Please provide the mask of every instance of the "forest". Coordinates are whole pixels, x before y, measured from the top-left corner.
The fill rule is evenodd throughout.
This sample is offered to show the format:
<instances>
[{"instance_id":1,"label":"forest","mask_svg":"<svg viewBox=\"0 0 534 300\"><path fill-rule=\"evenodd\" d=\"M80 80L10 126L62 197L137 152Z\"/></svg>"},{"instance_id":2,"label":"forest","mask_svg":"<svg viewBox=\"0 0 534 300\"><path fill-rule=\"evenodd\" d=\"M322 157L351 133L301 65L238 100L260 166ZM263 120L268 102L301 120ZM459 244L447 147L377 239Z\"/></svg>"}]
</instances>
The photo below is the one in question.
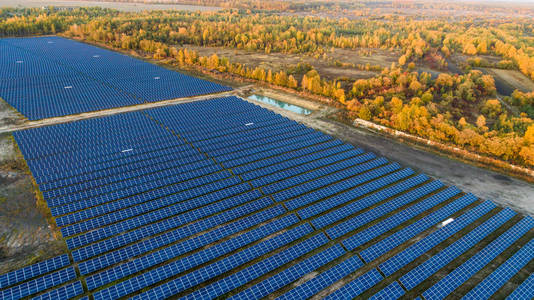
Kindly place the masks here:
<instances>
[{"instance_id":1,"label":"forest","mask_svg":"<svg viewBox=\"0 0 534 300\"><path fill-rule=\"evenodd\" d=\"M530 15L534 10L498 6L480 9L476 4L456 4L447 9L437 2L387 2L363 1L359 3L322 1L288 3L284 1L241 1L205 0L199 1L175 1L181 3L222 6L226 9L215 12L151 11L132 13L95 8L61 9L54 8L34 9L0 9L0 36L21 36L56 34L106 46L149 58L180 68L226 74L261 84L281 87L301 93L319 96L331 105L343 109L340 118L348 120L359 118L435 141L455 146L490 157L530 168L534 167L534 91L523 88L513 88L511 93L503 94L498 88L499 79L487 70L508 70L530 82L534 79L534 22ZM300 62L278 69L240 62L231 57L199 54L195 47L234 50L238 53L285 54L326 62L336 68L363 70L373 75L360 77L342 76L333 78L311 64ZM356 64L333 54L340 49L350 51L355 55L371 56L376 49L399 54L391 64ZM420 17L420 10L439 11L431 17ZM326 16L306 16L305 11L322 11ZM458 16L459 9L470 10L472 14ZM402 8L405 13L397 13Z\"/></svg>"}]
</instances>

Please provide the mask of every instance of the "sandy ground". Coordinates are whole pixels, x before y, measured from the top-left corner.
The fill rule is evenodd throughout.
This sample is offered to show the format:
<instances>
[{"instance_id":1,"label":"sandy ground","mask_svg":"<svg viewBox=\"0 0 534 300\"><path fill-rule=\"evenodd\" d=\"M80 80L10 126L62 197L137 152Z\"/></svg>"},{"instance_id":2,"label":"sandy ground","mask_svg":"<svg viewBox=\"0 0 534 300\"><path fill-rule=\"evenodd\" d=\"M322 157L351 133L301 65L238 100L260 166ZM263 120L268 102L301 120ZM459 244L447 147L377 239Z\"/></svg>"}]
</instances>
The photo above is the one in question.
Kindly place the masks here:
<instances>
[{"instance_id":1,"label":"sandy ground","mask_svg":"<svg viewBox=\"0 0 534 300\"><path fill-rule=\"evenodd\" d=\"M307 116L297 114L269 105L253 102L311 127L332 135L344 141L382 156L440 180L447 185L454 185L466 192L470 192L482 199L489 199L502 206L509 206L518 211L534 216L534 185L493 171L474 166L400 143L364 129L357 128L334 121L327 118L329 111L319 111ZM266 95L294 104L303 106L302 100L292 95L277 92Z\"/></svg>"},{"instance_id":2,"label":"sandy ground","mask_svg":"<svg viewBox=\"0 0 534 300\"><path fill-rule=\"evenodd\" d=\"M222 9L218 7L212 7L191 5L169 4L156 4L134 3L101 2L99 1L61 0L2 0L0 3L0 7L41 7L45 6L68 7L98 7L116 9L129 12L137 12L147 10L165 10L170 9L196 11L198 10L203 11L216 11Z\"/></svg>"}]
</instances>

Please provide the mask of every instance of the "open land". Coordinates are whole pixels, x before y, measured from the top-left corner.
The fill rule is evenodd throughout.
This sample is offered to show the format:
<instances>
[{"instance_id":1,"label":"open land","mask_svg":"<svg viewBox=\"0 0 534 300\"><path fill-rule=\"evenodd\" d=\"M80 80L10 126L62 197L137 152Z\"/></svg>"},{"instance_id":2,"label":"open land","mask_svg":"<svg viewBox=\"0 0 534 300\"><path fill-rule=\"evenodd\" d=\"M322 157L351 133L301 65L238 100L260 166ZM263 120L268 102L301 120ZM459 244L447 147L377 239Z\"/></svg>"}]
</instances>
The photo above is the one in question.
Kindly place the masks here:
<instances>
[{"instance_id":1,"label":"open land","mask_svg":"<svg viewBox=\"0 0 534 300\"><path fill-rule=\"evenodd\" d=\"M397 61L400 55L396 52L379 49L362 49L358 50L338 49L327 53L327 59L308 56L304 56L300 54L264 53L239 49L231 49L220 47L203 47L191 45L184 45L184 48L193 50L204 56L209 56L216 54L220 57L225 57L234 62L238 62L246 65L250 67L260 67L276 71L285 70L300 63L312 65L323 77L330 80L371 78L380 73L378 71L362 70L351 67L344 67L336 65L335 61L351 64L364 66L368 64L371 66L389 67L392 63Z\"/></svg>"}]
</instances>

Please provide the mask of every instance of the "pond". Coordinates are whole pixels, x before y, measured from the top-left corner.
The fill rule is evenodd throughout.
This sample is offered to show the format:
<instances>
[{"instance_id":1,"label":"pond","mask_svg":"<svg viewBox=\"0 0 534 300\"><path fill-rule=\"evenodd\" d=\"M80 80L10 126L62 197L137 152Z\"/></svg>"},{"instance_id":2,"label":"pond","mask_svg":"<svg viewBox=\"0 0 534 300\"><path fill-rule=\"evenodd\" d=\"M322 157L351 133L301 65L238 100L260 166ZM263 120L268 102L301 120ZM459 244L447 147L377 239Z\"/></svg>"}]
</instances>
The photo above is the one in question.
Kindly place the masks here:
<instances>
[{"instance_id":1,"label":"pond","mask_svg":"<svg viewBox=\"0 0 534 300\"><path fill-rule=\"evenodd\" d=\"M313 111L302 107L291 104L278 100L265 96L255 95L251 96L247 98L252 100L257 101L271 105L290 111L300 114L307 115L311 114Z\"/></svg>"}]
</instances>

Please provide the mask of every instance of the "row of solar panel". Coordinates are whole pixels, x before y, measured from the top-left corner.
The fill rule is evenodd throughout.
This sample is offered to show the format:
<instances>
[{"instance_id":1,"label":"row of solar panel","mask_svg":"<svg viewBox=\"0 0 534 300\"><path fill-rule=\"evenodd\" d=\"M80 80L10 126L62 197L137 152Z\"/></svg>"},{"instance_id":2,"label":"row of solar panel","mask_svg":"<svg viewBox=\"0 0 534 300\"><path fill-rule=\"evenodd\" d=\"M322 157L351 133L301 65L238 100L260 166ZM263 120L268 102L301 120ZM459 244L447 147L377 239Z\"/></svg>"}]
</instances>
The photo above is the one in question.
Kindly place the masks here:
<instances>
[{"instance_id":1,"label":"row of solar panel","mask_svg":"<svg viewBox=\"0 0 534 300\"><path fill-rule=\"evenodd\" d=\"M164 149L171 147L185 145L182 141L171 135L159 137L154 133L150 140L133 143L128 141L121 145L108 149L104 149L104 151L100 148L97 155L90 145L86 145L82 150L68 152L64 152L44 157L39 157L39 161L28 161L40 176L64 172L68 170L68 166L75 167L79 167L92 166L137 155L148 154L151 152ZM68 165L65 167L54 165L54 162L61 161ZM81 164L80 159L86 163ZM75 160L76 156L79 160Z\"/></svg>"},{"instance_id":2,"label":"row of solar panel","mask_svg":"<svg viewBox=\"0 0 534 300\"><path fill-rule=\"evenodd\" d=\"M71 227L63 228L64 234L68 236L75 233L79 233L82 231L86 231L95 228L95 226L87 227L89 223L95 224L100 226L104 223L100 223L102 218L98 218L96 219L92 219L87 222L76 224ZM128 218L134 215L128 214L128 210L121 210L116 218L114 214L108 214L102 217L108 221L105 222L110 223L115 222L121 219ZM136 214L138 214L145 211L139 209L139 206L130 210ZM80 228L81 226L85 226L84 230L76 230L71 232L66 230L67 229L76 228ZM169 216L167 214L162 214L158 211L157 214L160 218ZM139 225L135 219L130 223ZM128 201L128 204L131 204L131 201ZM150 205L151 209L154 205ZM277 179L274 177L273 181ZM71 216L70 214L65 217ZM123 231L126 228L122 228ZM318 167L317 165L313 167Z\"/></svg>"},{"instance_id":3,"label":"row of solar panel","mask_svg":"<svg viewBox=\"0 0 534 300\"><path fill-rule=\"evenodd\" d=\"M172 189L170 194L170 196L162 198L157 197L163 195L155 195L156 200L145 203L139 208L144 211L149 211L178 203L185 200L214 192L226 187L239 184L242 182L235 177L230 177L230 178L203 186L180 192L176 194L172 194ZM122 230L117 229L118 225L110 227L106 227L77 236L66 241L70 249L81 246L89 242L93 242L100 239L122 232ZM181 189L178 185L175 189ZM133 211L138 208L132 207ZM124 225L124 223L120 223L119 224ZM173 188L174 186L169 187ZM155 191L159 192L160 190Z\"/></svg>"},{"instance_id":4,"label":"row of solar panel","mask_svg":"<svg viewBox=\"0 0 534 300\"><path fill-rule=\"evenodd\" d=\"M109 193L112 191L129 188L135 185L145 185L149 186L151 181L152 182L175 176L185 172L188 167L181 168L182 165L190 166L191 170L192 170L212 165L214 164L206 162L206 157L199 153L189 152L186 156L178 155L173 155L173 161L168 161L160 166L163 170L156 172L145 174L137 173L138 176L131 178L117 181L107 184L94 185L90 185L86 188L80 187L80 191L65 192L54 190L43 193L46 199L60 204L52 205L53 206L74 202L87 198L94 197L103 194ZM178 168L178 170L174 170L174 168Z\"/></svg>"},{"instance_id":5,"label":"row of solar panel","mask_svg":"<svg viewBox=\"0 0 534 300\"><path fill-rule=\"evenodd\" d=\"M106 213L112 211L109 209L103 209L105 208L100 206L98 207L91 208L88 210L86 210L78 212L71 215L73 219L80 220L77 215L82 215L90 217L95 216L98 214ZM321 148L329 145L325 144L317 144L319 145L316 150L321 146ZM55 209L56 211L56 208L52 208L53 214L56 214ZM305 145L301 145L299 146L304 146L308 144L307 142ZM59 220L63 219L62 218L61 216L58 220ZM284 158L284 155L280 157ZM109 206L114 206L110 204ZM64 225L63 221L59 221L63 223Z\"/></svg>"},{"instance_id":6,"label":"row of solar panel","mask_svg":"<svg viewBox=\"0 0 534 300\"><path fill-rule=\"evenodd\" d=\"M113 161L104 164L93 166L79 168L75 170L70 170L63 172L59 170L49 169L47 169L48 175L47 173L47 178L50 178L50 172L56 173L59 172L63 174L53 176L52 180L56 180L64 174L67 176L72 176L89 172L93 172L100 169L109 168L114 166L114 164L118 164L123 163L123 161L115 162L117 161ZM89 151L94 150L92 149L87 149L87 147L83 148ZM135 147L135 145L132 146ZM129 148L132 149L134 148Z\"/></svg>"},{"instance_id":7,"label":"row of solar panel","mask_svg":"<svg viewBox=\"0 0 534 300\"><path fill-rule=\"evenodd\" d=\"M177 251L177 255L186 251L190 251L204 246L228 236L251 227L275 217L285 212L280 205L258 212L256 211L268 207L271 203L266 199L262 199L258 201L250 200L250 203L243 205L233 199L229 199L235 207L231 207L228 211L222 212L220 216L212 216L196 223L190 234L194 235L204 229L205 224L214 224L219 225L225 222L229 225L205 233L197 237L184 240L184 233L183 229L175 229L164 234L158 237L152 237L145 241L139 242L92 259L85 261L79 263L81 274L89 274L129 258L146 254L153 250L161 247L170 245L175 242L182 240L182 242L168 249L173 249Z\"/></svg>"},{"instance_id":8,"label":"row of solar panel","mask_svg":"<svg viewBox=\"0 0 534 300\"><path fill-rule=\"evenodd\" d=\"M133 222L136 223L138 222Z\"/></svg>"},{"instance_id":9,"label":"row of solar panel","mask_svg":"<svg viewBox=\"0 0 534 300\"><path fill-rule=\"evenodd\" d=\"M158 204L161 202L153 203L144 203L138 206L126 208L117 212L117 211L86 220L80 223L75 224L62 228L62 232L65 237L70 236L91 230L109 224L118 222L138 215L147 213L152 210L172 203L175 211L178 206L184 207L187 203L181 202L190 198L185 198L173 197L172 202L168 201L162 202L162 205ZM212 174L216 176L212 176L199 178L201 179L211 182L213 181L227 178L231 176L230 172L224 171L224 172ZM179 185L180 192L189 188L193 189L197 187L197 185L192 186L186 182ZM160 218L162 217L161 212L163 211L159 211L155 214ZM239 181L234 180L229 182L229 184L234 184ZM201 191L203 193L193 194L193 196L197 196L201 194L206 194ZM178 202L182 204L179 205L173 204Z\"/></svg>"},{"instance_id":10,"label":"row of solar panel","mask_svg":"<svg viewBox=\"0 0 534 300\"><path fill-rule=\"evenodd\" d=\"M53 170L46 170L46 167L54 165L50 163L54 161L64 161L68 164L73 161L73 156L87 160L93 165L104 160L96 155L98 154L109 160L108 155L112 155L117 156L125 152L121 152L127 147L137 148L139 149L153 145L158 145L161 143L171 142L176 139L171 133L167 132L160 128L156 129L148 133L147 136L133 137L134 141L115 137L120 140L113 143L102 145L94 141L90 141L86 142L77 140L72 138L76 142L77 147L57 149L48 153L43 153L38 156L39 161L30 161L30 164L35 164L35 168L41 172L48 172L44 174L53 174L58 171ZM116 130L112 127L109 127L108 130ZM103 137L103 141L107 137ZM91 161L96 158L96 161Z\"/></svg>"},{"instance_id":11,"label":"row of solar panel","mask_svg":"<svg viewBox=\"0 0 534 300\"><path fill-rule=\"evenodd\" d=\"M169 215L165 213L163 215L161 212L157 212L157 216L161 218L163 217L167 217ZM140 223L138 220L134 219L135 220L130 220L128 221L132 224L137 224L138 227ZM107 219L112 221L109 222L113 222L117 220L118 219L115 219L111 220L110 218L111 214L110 216L109 214L105 216L106 218ZM120 216L124 215L125 211L123 210L124 211L120 211ZM139 213L139 209L136 209L135 212L138 213ZM92 222L95 220L99 221L97 220L99 219L94 219L89 221ZM121 230L125 230L127 228L122 227ZM78 225L77 223L76 225Z\"/></svg>"},{"instance_id":12,"label":"row of solar panel","mask_svg":"<svg viewBox=\"0 0 534 300\"><path fill-rule=\"evenodd\" d=\"M150 163L156 163L170 159L163 154L170 151L169 155L180 155L186 157L191 155L197 153L195 149L188 149L184 144L183 148L173 149L168 149L164 150L160 157L153 158L152 160L147 160L152 157L156 156L158 152L151 152L146 154L142 154L138 156L128 156L120 160L115 160L96 165L81 167L75 171L71 170L62 172L62 174L52 176L49 174L46 175L47 180L57 180L61 177L65 177L72 176L81 177L78 182L89 180L96 178L102 178L102 174L114 174L113 170L106 170L109 168L119 168L124 171L128 170L125 165L131 162L137 162L137 164L132 166L136 168L146 166L150 166ZM317 137L322 140L327 140L322 136L320 136L316 133L300 136L295 133L294 138L290 138L286 141L289 143L294 143L299 142ZM241 155L248 155L245 153ZM256 153L259 150L255 150Z\"/></svg>"},{"instance_id":13,"label":"row of solar panel","mask_svg":"<svg viewBox=\"0 0 534 300\"><path fill-rule=\"evenodd\" d=\"M123 232L117 235L94 244L83 247L72 252L75 261L80 261L131 243L148 237L177 227L175 219L168 221L164 220L150 224L128 232ZM202 197L210 197L215 201L241 193L250 190L250 185L243 183ZM75 238L77 237L67 240L68 247L72 249L77 248L89 243L83 238ZM97 241L109 236L105 232L95 231L95 234L88 233L85 237L92 241ZM190 225L194 228L199 224L195 224Z\"/></svg>"},{"instance_id":14,"label":"row of solar panel","mask_svg":"<svg viewBox=\"0 0 534 300\"><path fill-rule=\"evenodd\" d=\"M116 174L116 170L105 171L110 175L104 178L105 174L99 174L96 176L86 176L82 175L55 182L40 184L46 187L42 189L49 197L58 196L62 196L71 193L87 190L95 186L102 186L115 183L136 177L165 171L171 168L175 168L186 164L198 162L203 157L194 150L186 151L179 151L181 147L183 149L189 146L178 146L177 153L173 153L177 148L170 148L161 152L155 152L153 156L148 158L142 163L138 163L134 161L130 163L131 169ZM162 153L158 157L157 153ZM53 186L55 189L51 190Z\"/></svg>"},{"instance_id":15,"label":"row of solar panel","mask_svg":"<svg viewBox=\"0 0 534 300\"><path fill-rule=\"evenodd\" d=\"M532 241L503 264L467 295L474 294L475 298L486 298L490 296L515 273L508 270L514 268L516 272L533 258L528 255L533 250L534 242ZM314 259L334 259L340 256L344 250L340 248L332 247L272 277L271 277L236 296L250 295L251 290L257 291L254 295L264 292L272 292L272 290L261 290L263 289L276 289L284 286L293 281L288 276L297 276L292 270L304 267L310 268L308 272L319 266L313 264ZM491 249L497 247L504 250L519 237L529 231L534 225L532 218L528 217L523 219L495 240L482 251L469 260L483 259L488 262L499 253L492 253ZM349 259L308 282L291 291L286 295L303 295L299 292L306 291L312 287L322 287L313 283L327 282L327 286L347 275L340 272L344 271L350 274L354 270L349 268L359 268L361 261L354 262ZM339 296L358 295L382 279L375 270L371 270L329 296L330 299ZM211 296L219 296L231 289L227 282L233 282L234 288L240 286L249 281L244 279L251 276L238 276L239 273L234 273L235 278L240 278L239 284L235 284L236 280L231 277L224 278L225 285L223 280L195 292L192 296L198 293L206 293ZM385 296L397 298L405 292L391 287L399 285L395 282L378 293L373 297ZM281 264L280 257L272 256L272 262L265 261L257 263L266 266L261 269L269 268L274 269L273 262ZM524 288L530 282L528 278L517 290L515 294L532 292ZM80 284L77 282L45 294L55 293L59 290L69 289L73 285ZM335 254L324 257L324 253L333 252L336 248ZM289 249L303 249L300 244ZM242 273L248 273L253 267L242 270ZM462 281L456 281L454 286L461 285ZM286 250L279 255L293 252ZM509 276L498 276L503 272ZM463 274L457 268L456 274ZM451 273L444 280L455 275ZM489 259L485 256L486 252L490 255ZM253 276L259 276L256 270ZM335 278L328 278L336 274ZM354 256L352 260L358 259ZM487 286L491 281L492 285ZM433 299L434 297L426 296Z\"/></svg>"},{"instance_id":16,"label":"row of solar panel","mask_svg":"<svg viewBox=\"0 0 534 300\"><path fill-rule=\"evenodd\" d=\"M85 210L64 216L57 219L58 225L61 226L82 220L83 219L91 218L102 214L111 212L111 209L106 209L101 206L97 206L99 207L95 207ZM111 204L108 206L117 209L123 207L119 207L115 204ZM321 167L321 165L312 165L313 168ZM276 178L270 178L271 182L278 180ZM187 181L182 187L187 187ZM300 170L301 172L309 170L310 168L306 170ZM133 203L128 201L128 204L133 204ZM188 174L191 175L191 173ZM327 163L329 162L324 162Z\"/></svg>"},{"instance_id":17,"label":"row of solar panel","mask_svg":"<svg viewBox=\"0 0 534 300\"><path fill-rule=\"evenodd\" d=\"M151 102L227 91L231 88L172 71L113 52L88 45L57 37L4 39L0 41L2 56L0 60L0 78L3 82L0 86L0 96L31 120L53 117ZM43 78L59 75L53 79ZM16 84L21 78L25 81Z\"/></svg>"},{"instance_id":18,"label":"row of solar panel","mask_svg":"<svg viewBox=\"0 0 534 300\"><path fill-rule=\"evenodd\" d=\"M258 258L313 232L311 226L306 224L296 227L249 247L244 247L249 243L262 239L292 224L287 221L288 217L274 221L219 244L181 259L151 270L140 275L136 276L94 293L95 299L113 298L120 297L149 286L160 281L175 275L237 249L244 248L238 252L199 269L193 271L157 287L156 297L165 297L170 290L165 287L177 284L171 289L176 293L184 290L208 279L212 278L254 259ZM290 215L292 223L299 221L294 215Z\"/></svg>"},{"instance_id":19,"label":"row of solar panel","mask_svg":"<svg viewBox=\"0 0 534 300\"><path fill-rule=\"evenodd\" d=\"M124 202L123 198L131 196L132 201L136 198L140 198L139 193L145 193L158 194L148 198L151 199L163 196L170 194L165 191L174 191L176 192L184 190L181 186L170 185L175 183L191 179L202 182L208 180L203 177L192 179L198 176L212 173L218 171L219 167L215 165L208 166L197 169L191 167L191 165L184 165L186 171L173 176L149 182L143 184L139 181L140 187L133 186L126 189L115 191L113 193L96 195L92 198L79 200L80 201L67 201L69 200L68 196L64 198L55 198L48 200L49 206L65 205L58 208L68 213L93 206L103 204L111 201L118 200ZM224 172L217 174L213 174L209 176L220 176L224 177ZM207 162L198 165L208 164L212 162ZM194 182L190 183L192 186L196 186ZM161 190L152 191L157 188ZM139 201L131 203L140 203ZM134 181L139 179L133 178Z\"/></svg>"},{"instance_id":20,"label":"row of solar panel","mask_svg":"<svg viewBox=\"0 0 534 300\"><path fill-rule=\"evenodd\" d=\"M83 168L76 168L74 172L73 171L69 171L68 175L72 176L75 175L86 172L90 171L94 171L94 170ZM104 168L111 167L108 165L104 165L99 168ZM48 172L50 172L50 169L48 169ZM78 159L80 158L78 157L77 157ZM50 177L49 175L48 177Z\"/></svg>"},{"instance_id":21,"label":"row of solar panel","mask_svg":"<svg viewBox=\"0 0 534 300\"><path fill-rule=\"evenodd\" d=\"M171 134L161 128L143 113L136 113L137 117L133 120L127 120L126 124L124 118L105 118L111 120L104 122L98 126L93 126L90 122L87 126L77 129L86 131L90 133L108 128L116 129L105 133L101 133L104 137L109 136L112 140L108 141L105 146L118 142L122 142L131 138L144 136L149 138L153 138L155 131L159 134ZM66 148L73 149L79 149L86 150L87 146L80 145L80 141L89 141L101 146L103 140L93 137L88 137L77 132L67 131L65 135L63 132L59 135L50 134L59 141L65 140L66 145L62 146L50 142L44 141L45 145L51 143L48 148L41 145L33 145L32 150L37 153L50 155L59 149L64 150ZM231 129L241 131L245 129L250 129L261 126L273 125L277 123L286 122L287 124L287 119L281 117L276 115L270 114L266 116L261 116L257 113L250 113L250 111L245 113L248 120L258 120L250 126L244 126L241 120L238 124L233 124L232 120L228 120L225 126L231 126ZM121 127L125 129L136 129L123 133ZM134 122L134 124L127 126L130 122ZM218 130L215 135L221 135ZM40 138L35 136L29 135L33 138ZM118 139L116 142L114 139Z\"/></svg>"}]
</instances>

